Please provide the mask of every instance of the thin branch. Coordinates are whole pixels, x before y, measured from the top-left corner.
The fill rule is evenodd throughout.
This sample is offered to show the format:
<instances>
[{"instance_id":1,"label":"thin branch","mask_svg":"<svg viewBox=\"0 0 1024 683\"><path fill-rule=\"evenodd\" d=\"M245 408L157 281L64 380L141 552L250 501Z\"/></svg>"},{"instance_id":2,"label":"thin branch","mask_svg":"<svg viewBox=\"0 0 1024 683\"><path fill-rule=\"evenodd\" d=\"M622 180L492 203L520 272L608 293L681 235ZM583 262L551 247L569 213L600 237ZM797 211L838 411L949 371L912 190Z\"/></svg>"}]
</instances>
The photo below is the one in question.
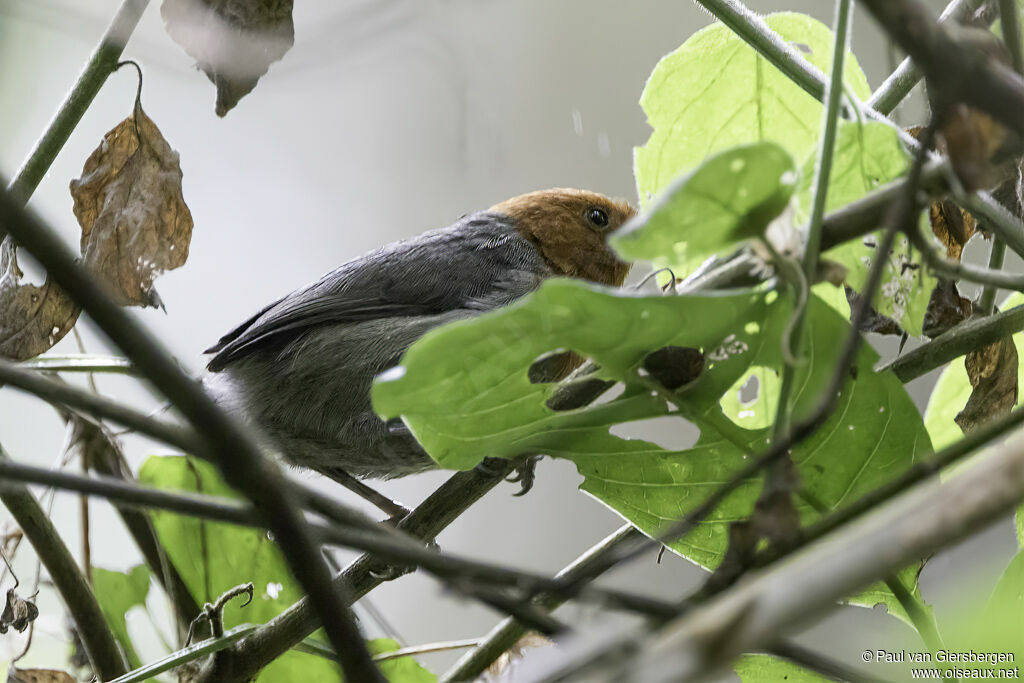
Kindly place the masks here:
<instances>
[{"instance_id":1,"label":"thin branch","mask_svg":"<svg viewBox=\"0 0 1024 683\"><path fill-rule=\"evenodd\" d=\"M226 482L254 502L272 532L293 574L313 601L317 614L349 680L383 681L357 625L344 587L335 584L295 500L295 487L282 475L278 466L263 455L259 446L239 422L225 413L203 390L200 384L187 376L158 340L133 317L110 299L103 286L97 283L53 230L20 204L9 192L1 192L0 200L0 231L5 230L45 268L47 272L78 304L139 369L140 373L170 400L202 436L202 449L195 453L217 464Z\"/></svg>"},{"instance_id":2,"label":"thin branch","mask_svg":"<svg viewBox=\"0 0 1024 683\"><path fill-rule=\"evenodd\" d=\"M200 609L174 565L169 561L153 527L151 519L146 512L112 501L123 523L170 599L180 626L185 630L199 613ZM136 489L147 490L135 483L119 446L103 427L66 411L60 411L72 434L70 447L79 450L81 458L89 463L92 470L102 475L134 484ZM129 496L136 492L126 490ZM90 482L92 478L82 477Z\"/></svg>"},{"instance_id":3,"label":"thin branch","mask_svg":"<svg viewBox=\"0 0 1024 683\"><path fill-rule=\"evenodd\" d=\"M813 183L813 197L802 264L803 269L802 296L797 297L797 302L790 324L790 336L784 343L790 343L793 357L799 360L801 352L809 293L805 290L816 276L822 239L822 225L830 181L836 134L840 115L840 104L843 91L843 66L848 43L848 28L851 9L851 0L839 0L837 4L831 74L826 95L826 105L823 112L821 141ZM773 434L776 439L789 431L792 409L790 397L796 369L794 363L784 363L777 405L777 411Z\"/></svg>"},{"instance_id":4,"label":"thin branch","mask_svg":"<svg viewBox=\"0 0 1024 683\"><path fill-rule=\"evenodd\" d=\"M844 529L805 548L803 552L740 583L674 621L652 639L646 633L633 639L635 655L606 665L591 681L617 681L627 671L630 679L652 683L687 680L699 674L705 676L727 664L735 656L767 646L834 607L836 602L885 576L895 572L982 529L1011 513L1024 497L1024 442L1018 438L995 448L992 454L940 485L924 483ZM575 660L561 670L571 668ZM582 653L580 659L593 653Z\"/></svg>"},{"instance_id":5,"label":"thin branch","mask_svg":"<svg viewBox=\"0 0 1024 683\"><path fill-rule=\"evenodd\" d=\"M384 525L375 526L374 533L331 524L313 523L315 534L325 543L363 551L388 562L418 566L458 589L465 588L472 596L475 582L534 592L557 589L559 583L554 579L541 574L516 570L428 549L399 531ZM84 476L64 471L41 468L6 459L0 461L0 481L32 483L103 498L117 505L141 509L160 509L204 519L251 527L266 528L255 507L232 499L192 493L167 491L108 476ZM581 599L606 606L661 616L672 614L672 605L618 590L593 588L580 595Z\"/></svg>"},{"instance_id":6,"label":"thin branch","mask_svg":"<svg viewBox=\"0 0 1024 683\"><path fill-rule=\"evenodd\" d=\"M527 633L528 629L514 619L509 618L502 621L477 644L472 651L465 654L451 669L441 676L440 681L444 683L475 680L479 676L499 657L516 643ZM640 535L639 531L630 524L626 524L592 547L555 575L556 579L570 578L578 574L589 565L593 558L600 557L629 538ZM563 598L550 594L542 594L537 599L537 605L548 611L552 611L565 602Z\"/></svg>"},{"instance_id":7,"label":"thin branch","mask_svg":"<svg viewBox=\"0 0 1024 683\"><path fill-rule=\"evenodd\" d=\"M54 405L70 407L96 417L108 420L182 449L188 453L198 453L205 449L204 441L190 428L160 420L105 397L66 383L53 380L38 372L25 369L19 364L0 359L0 384L19 389L39 397Z\"/></svg>"},{"instance_id":8,"label":"thin branch","mask_svg":"<svg viewBox=\"0 0 1024 683\"><path fill-rule=\"evenodd\" d=\"M120 357L84 354L43 355L18 364L22 368L36 371L57 372L72 372L122 374L133 375L137 374L135 369L127 359Z\"/></svg>"},{"instance_id":9,"label":"thin branch","mask_svg":"<svg viewBox=\"0 0 1024 683\"><path fill-rule=\"evenodd\" d=\"M209 671L195 683L227 683L244 681L299 642L310 635L318 626L309 598L303 598L246 638L230 651L232 663L227 672ZM399 528L417 538L432 539L486 493L496 486L513 468L512 462L504 462L505 471L492 476L473 470L456 473L400 522ZM383 582L374 572L375 559L369 555L364 555L348 566L335 581L348 583L356 600Z\"/></svg>"},{"instance_id":10,"label":"thin branch","mask_svg":"<svg viewBox=\"0 0 1024 683\"><path fill-rule=\"evenodd\" d=\"M995 60L988 59L975 50L967 49L963 42L953 38L947 29L935 21L927 7L917 0L862 0L865 8L921 69L933 87L942 87L945 101L961 101L985 112L1019 135L1024 135L1024 118L1019 115L1024 109L1024 81L1011 69Z\"/></svg>"},{"instance_id":11,"label":"thin branch","mask_svg":"<svg viewBox=\"0 0 1024 683\"><path fill-rule=\"evenodd\" d=\"M867 105L888 116L902 102L923 76L910 58L905 58L868 100ZM939 18L940 22L964 23L991 5L985 0L954 0L944 10ZM994 16L987 16L979 23L990 24Z\"/></svg>"},{"instance_id":12,"label":"thin branch","mask_svg":"<svg viewBox=\"0 0 1024 683\"><path fill-rule=\"evenodd\" d=\"M9 192L21 203L26 203L44 176L108 77L113 72L126 44L148 4L148 0L124 0L116 13L82 72L42 136L37 142L8 188Z\"/></svg>"},{"instance_id":13,"label":"thin branch","mask_svg":"<svg viewBox=\"0 0 1024 683\"><path fill-rule=\"evenodd\" d=\"M955 280L965 280L990 286L1020 291L1024 291L1024 275L983 268L947 258L931 245L926 238L922 236L917 226L911 226L906 232L909 239L921 253L927 266L944 277Z\"/></svg>"},{"instance_id":14,"label":"thin branch","mask_svg":"<svg viewBox=\"0 0 1024 683\"><path fill-rule=\"evenodd\" d=\"M151 680L162 673L209 655L224 650L248 634L257 629L258 625L248 624L242 624L224 632L223 638L210 638L167 655L160 659L109 682L110 683L140 683Z\"/></svg>"},{"instance_id":15,"label":"thin branch","mask_svg":"<svg viewBox=\"0 0 1024 683\"><path fill-rule=\"evenodd\" d=\"M721 22L756 50L769 62L814 98L821 101L825 93L825 76L818 68L806 60L794 47L768 26L762 18L737 0L695 0L715 16Z\"/></svg>"},{"instance_id":16,"label":"thin branch","mask_svg":"<svg viewBox=\"0 0 1024 683\"><path fill-rule=\"evenodd\" d=\"M1008 336L1024 330L1024 306L1019 306L989 317L973 317L963 322L936 338L877 368L878 372L892 371L902 382L907 383L975 349L984 347Z\"/></svg>"},{"instance_id":17,"label":"thin branch","mask_svg":"<svg viewBox=\"0 0 1024 683\"><path fill-rule=\"evenodd\" d=\"M94 594L71 553L41 506L25 486L6 484L0 491L0 499L17 522L50 576L73 620L95 673L102 680L108 680L124 674L128 670L128 666L107 623ZM0 465L8 463L7 455L0 446Z\"/></svg>"}]
</instances>

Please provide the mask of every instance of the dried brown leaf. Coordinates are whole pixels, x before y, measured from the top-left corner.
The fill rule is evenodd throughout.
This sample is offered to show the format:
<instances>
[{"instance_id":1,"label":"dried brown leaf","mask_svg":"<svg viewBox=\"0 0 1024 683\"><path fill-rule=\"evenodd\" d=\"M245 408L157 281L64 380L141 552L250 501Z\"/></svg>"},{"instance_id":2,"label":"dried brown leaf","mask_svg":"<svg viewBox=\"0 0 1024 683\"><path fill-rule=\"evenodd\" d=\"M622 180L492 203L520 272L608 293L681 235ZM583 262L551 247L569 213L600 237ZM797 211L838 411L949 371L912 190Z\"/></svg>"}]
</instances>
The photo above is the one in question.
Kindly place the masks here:
<instances>
[{"instance_id":1,"label":"dried brown leaf","mask_svg":"<svg viewBox=\"0 0 1024 683\"><path fill-rule=\"evenodd\" d=\"M42 285L38 286L22 281L23 273L18 267L14 243L7 237L0 245L0 357L17 361L26 360L45 352L69 332L77 320L80 310L63 289L48 277Z\"/></svg>"},{"instance_id":2,"label":"dried brown leaf","mask_svg":"<svg viewBox=\"0 0 1024 683\"><path fill-rule=\"evenodd\" d=\"M968 241L978 230L977 222L972 215L961 209L952 202L943 200L931 204L929 208L929 217L932 231L944 246L948 257L955 260L960 260L964 246Z\"/></svg>"},{"instance_id":3,"label":"dried brown leaf","mask_svg":"<svg viewBox=\"0 0 1024 683\"><path fill-rule=\"evenodd\" d=\"M973 306L970 300L960 295L954 282L949 280L940 279L937 286L933 289L925 315L923 323L923 334L931 338L939 336L969 317L973 311Z\"/></svg>"},{"instance_id":4,"label":"dried brown leaf","mask_svg":"<svg viewBox=\"0 0 1024 683\"><path fill-rule=\"evenodd\" d=\"M528 649L534 649L551 645L552 641L535 632L528 632L519 639L514 645L496 659L486 670L482 681L504 680L511 673L510 669L516 661L523 658Z\"/></svg>"},{"instance_id":5,"label":"dried brown leaf","mask_svg":"<svg viewBox=\"0 0 1024 683\"><path fill-rule=\"evenodd\" d=\"M35 604L29 600L22 598L15 592L15 587L7 590L6 602L0 617L0 634L5 634L10 627L22 633L38 616L39 612Z\"/></svg>"},{"instance_id":6,"label":"dried brown leaf","mask_svg":"<svg viewBox=\"0 0 1024 683\"><path fill-rule=\"evenodd\" d=\"M112 296L122 305L156 306L159 302L153 287L153 280L163 272L183 265L187 258L193 224L191 215L182 195L182 175L178 157L136 99L133 116L128 117L105 135L103 141L85 162L81 178L72 181L70 187L76 216L82 229L81 246L84 259L90 270L109 285Z\"/></svg>"},{"instance_id":7,"label":"dried brown leaf","mask_svg":"<svg viewBox=\"0 0 1024 683\"><path fill-rule=\"evenodd\" d=\"M59 670L41 669L17 669L12 666L8 674L7 683L76 683L75 679L67 673Z\"/></svg>"},{"instance_id":8,"label":"dried brown leaf","mask_svg":"<svg viewBox=\"0 0 1024 683\"><path fill-rule=\"evenodd\" d=\"M973 351L966 356L965 363L968 376L973 391L965 407L955 418L956 423L966 433L986 423L1008 414L1016 403L1018 395L1018 355L1012 338L1008 337L977 351Z\"/></svg>"},{"instance_id":9,"label":"dried brown leaf","mask_svg":"<svg viewBox=\"0 0 1024 683\"><path fill-rule=\"evenodd\" d=\"M241 98L251 92L272 63L281 59L294 44L293 0L164 0L161 6L161 15L168 33L192 58L217 88L216 114L222 117L236 105Z\"/></svg>"}]
</instances>

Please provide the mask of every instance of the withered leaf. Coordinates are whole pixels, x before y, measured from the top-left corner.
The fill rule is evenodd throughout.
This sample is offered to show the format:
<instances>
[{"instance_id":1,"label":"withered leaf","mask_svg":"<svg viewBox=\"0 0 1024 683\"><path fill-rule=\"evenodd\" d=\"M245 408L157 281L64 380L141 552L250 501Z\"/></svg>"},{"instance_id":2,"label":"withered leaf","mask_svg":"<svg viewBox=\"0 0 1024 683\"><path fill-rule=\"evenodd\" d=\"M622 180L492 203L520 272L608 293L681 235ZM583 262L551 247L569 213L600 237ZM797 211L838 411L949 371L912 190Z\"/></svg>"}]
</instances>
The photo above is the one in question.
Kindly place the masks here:
<instances>
[{"instance_id":1,"label":"withered leaf","mask_svg":"<svg viewBox=\"0 0 1024 683\"><path fill-rule=\"evenodd\" d=\"M973 313L973 304L969 299L960 296L955 283L950 280L940 279L932 292L926 312L923 324L923 334L931 338L937 337L968 318Z\"/></svg>"},{"instance_id":2,"label":"withered leaf","mask_svg":"<svg viewBox=\"0 0 1024 683\"><path fill-rule=\"evenodd\" d=\"M281 59L294 44L293 0L163 0L161 13L167 32L197 63L217 89L216 114L222 117L235 106L241 98L253 90L261 77L267 73L270 64Z\"/></svg>"},{"instance_id":3,"label":"withered leaf","mask_svg":"<svg viewBox=\"0 0 1024 683\"><path fill-rule=\"evenodd\" d=\"M34 603L17 595L14 587L7 591L5 607L0 615L0 634L5 634L10 627L22 633L39 615L39 611Z\"/></svg>"},{"instance_id":4,"label":"withered leaf","mask_svg":"<svg viewBox=\"0 0 1024 683\"><path fill-rule=\"evenodd\" d=\"M1015 344L1010 336L979 350L970 352L964 360L969 380L972 386L972 392L965 407L955 418L955 422L966 433L986 423L1008 414L1018 400L1018 358Z\"/></svg>"},{"instance_id":5,"label":"withered leaf","mask_svg":"<svg viewBox=\"0 0 1024 683\"><path fill-rule=\"evenodd\" d=\"M972 215L961 209L952 202L944 200L931 203L929 210L929 217L932 231L944 246L948 257L959 261L964 247L970 238L977 232L978 228L976 221Z\"/></svg>"},{"instance_id":6,"label":"withered leaf","mask_svg":"<svg viewBox=\"0 0 1024 683\"><path fill-rule=\"evenodd\" d=\"M146 115L137 98L133 114L107 133L99 147L86 160L81 178L72 181L70 187L76 217L82 229L81 246L84 259L89 269L108 285L113 298L122 305L156 306L159 302L153 287L153 280L163 272L183 265L187 258L193 224L191 215L182 195L182 174L177 153L170 147L153 121Z\"/></svg>"},{"instance_id":7,"label":"withered leaf","mask_svg":"<svg viewBox=\"0 0 1024 683\"><path fill-rule=\"evenodd\" d=\"M49 277L39 286L22 281L23 273L18 267L16 256L16 247L8 236L0 244L0 357L17 361L26 360L45 352L69 332L77 320L80 310L63 289Z\"/></svg>"},{"instance_id":8,"label":"withered leaf","mask_svg":"<svg viewBox=\"0 0 1024 683\"><path fill-rule=\"evenodd\" d=\"M12 666L8 674L7 683L76 683L75 678L63 671L46 669L17 669Z\"/></svg>"},{"instance_id":9,"label":"withered leaf","mask_svg":"<svg viewBox=\"0 0 1024 683\"><path fill-rule=\"evenodd\" d=\"M510 648L495 660L485 671L487 681L498 679L511 680L510 674L515 662L522 659L528 650L552 645L552 641L535 632L527 632Z\"/></svg>"}]
</instances>

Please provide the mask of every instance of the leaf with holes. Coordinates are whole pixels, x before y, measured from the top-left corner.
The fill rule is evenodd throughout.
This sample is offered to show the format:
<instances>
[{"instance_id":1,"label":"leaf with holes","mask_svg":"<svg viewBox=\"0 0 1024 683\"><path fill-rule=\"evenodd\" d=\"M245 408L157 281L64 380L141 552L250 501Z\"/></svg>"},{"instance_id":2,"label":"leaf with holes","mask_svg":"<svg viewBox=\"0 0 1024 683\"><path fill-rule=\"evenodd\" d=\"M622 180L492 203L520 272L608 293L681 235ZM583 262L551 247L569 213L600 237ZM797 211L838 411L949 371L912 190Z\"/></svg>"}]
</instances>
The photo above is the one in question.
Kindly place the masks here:
<instances>
[{"instance_id":1,"label":"leaf with holes","mask_svg":"<svg viewBox=\"0 0 1024 683\"><path fill-rule=\"evenodd\" d=\"M484 456L511 456L572 442L574 431L603 419L604 412L626 421L666 413L665 402L646 391L629 391L611 404L588 410L556 412L544 406L553 386L529 382L528 370L535 360L551 351L569 349L595 359L602 367L602 376L627 381L634 389L645 386L637 371L647 354L669 345L704 349L710 363L704 375L687 388L687 395L719 397L745 368L745 352L758 337L759 323L767 309L764 293L748 292L719 295L664 297L625 297L578 281L559 279L546 282L539 290L517 303L494 312L432 331L407 351L400 366L378 377L372 392L375 409L387 417L402 416L418 440L439 464L447 468L468 469L479 463Z\"/></svg>"},{"instance_id":2,"label":"leaf with holes","mask_svg":"<svg viewBox=\"0 0 1024 683\"><path fill-rule=\"evenodd\" d=\"M728 147L760 141L774 141L796 160L810 153L819 134L822 105L761 57L737 35L718 22L692 35L679 49L661 59L647 82L640 101L653 131L647 143L635 150L634 168L640 202L645 205L680 175L690 172L709 156ZM794 13L768 15L766 24L797 49L811 63L826 73L830 71L833 37L828 27L809 16ZM844 69L844 82L859 98L866 99L870 93L866 78L852 54L847 54Z\"/></svg>"},{"instance_id":3,"label":"leaf with holes","mask_svg":"<svg viewBox=\"0 0 1024 683\"><path fill-rule=\"evenodd\" d=\"M374 406L385 418L401 417L432 456L444 467L469 468L478 463L482 454L506 456L537 452L574 461L584 478L583 488L651 535L699 504L769 440L765 421L744 429L723 413L724 394L753 367L777 374L783 365L779 340L791 314L791 304L773 293L746 292L712 296L624 297L575 281L551 281L516 305L433 331L411 347L399 367L377 378L373 390ZM920 417L901 383L891 373L874 374L877 353L865 346L840 397L837 412L814 435L793 450L803 483L801 513L805 521L834 508L890 479L931 448ZM528 382L529 366L547 353L568 348L590 358L602 367L602 377L625 383L624 392L604 404L560 412L544 405L554 388ZM805 416L818 405L850 326L831 306L813 296L807 320L809 362L798 370L795 385L795 416ZM750 515L760 484L753 479L731 495L697 530L672 545L673 549L705 567L719 563L726 547L727 523ZM700 348L708 362L702 375L675 395L680 410L670 410L662 396L651 392L649 379L638 372L647 354L668 345ZM608 431L613 425L667 415L687 418L702 430L694 447L674 452L644 441L619 438ZM774 393L762 392L758 401L774 401Z\"/></svg>"},{"instance_id":4,"label":"leaf with holes","mask_svg":"<svg viewBox=\"0 0 1024 683\"><path fill-rule=\"evenodd\" d=\"M837 209L862 197L878 187L903 175L909 164L909 158L901 143L896 129L878 122L841 122L837 135L834 161L826 202L826 211ZM920 337L931 293L938 281L921 266L920 259L913 254L906 238L900 235L889 259L878 293L873 304L878 313L893 319L910 334ZM846 242L825 252L824 257L841 264L847 269L846 283L858 293L863 287L881 235L876 231L859 240ZM804 164L799 185L797 219L803 223L809 216L812 201L814 170L818 155L812 155Z\"/></svg>"},{"instance_id":5,"label":"leaf with holes","mask_svg":"<svg viewBox=\"0 0 1024 683\"><path fill-rule=\"evenodd\" d=\"M763 235L768 226L786 207L795 189L797 178L794 160L778 145L768 141L728 149L710 158L690 174L674 182L636 219L611 237L611 245L628 260L646 259L686 273L706 258L748 239Z\"/></svg>"}]
</instances>

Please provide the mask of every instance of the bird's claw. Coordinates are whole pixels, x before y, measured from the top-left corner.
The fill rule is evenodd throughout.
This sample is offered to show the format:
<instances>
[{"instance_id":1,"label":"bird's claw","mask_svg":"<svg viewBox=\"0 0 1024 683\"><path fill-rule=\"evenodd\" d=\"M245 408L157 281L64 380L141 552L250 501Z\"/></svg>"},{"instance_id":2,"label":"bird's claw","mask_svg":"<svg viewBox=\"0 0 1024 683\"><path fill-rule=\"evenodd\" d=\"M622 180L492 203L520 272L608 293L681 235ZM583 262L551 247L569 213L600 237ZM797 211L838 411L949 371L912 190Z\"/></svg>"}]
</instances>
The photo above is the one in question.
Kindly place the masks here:
<instances>
[{"instance_id":1,"label":"bird's claw","mask_svg":"<svg viewBox=\"0 0 1024 683\"><path fill-rule=\"evenodd\" d=\"M506 477L506 481L513 483L520 482L520 491L512 495L520 498L531 490L535 481L536 466L541 456L534 455L526 458L516 466L514 473Z\"/></svg>"}]
</instances>

